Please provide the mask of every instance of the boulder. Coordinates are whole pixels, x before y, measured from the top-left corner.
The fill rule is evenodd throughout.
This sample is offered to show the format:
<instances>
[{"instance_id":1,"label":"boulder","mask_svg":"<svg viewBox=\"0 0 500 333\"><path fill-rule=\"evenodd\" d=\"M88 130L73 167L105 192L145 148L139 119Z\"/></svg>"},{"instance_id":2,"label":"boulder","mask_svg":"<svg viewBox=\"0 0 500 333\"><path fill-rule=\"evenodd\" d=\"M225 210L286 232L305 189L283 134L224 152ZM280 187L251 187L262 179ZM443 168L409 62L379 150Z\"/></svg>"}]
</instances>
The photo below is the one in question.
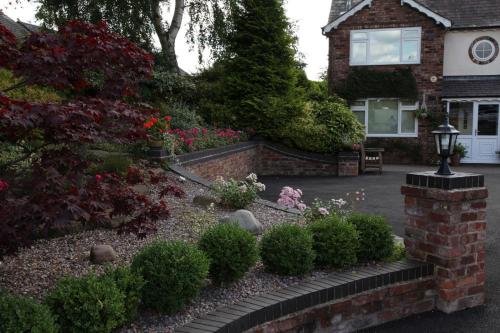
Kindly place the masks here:
<instances>
[{"instance_id":1,"label":"boulder","mask_svg":"<svg viewBox=\"0 0 500 333\"><path fill-rule=\"evenodd\" d=\"M220 203L220 199L216 197L210 195L204 194L199 194L201 195L196 195L193 199L193 204L200 207L207 208L213 203L213 204L217 205Z\"/></svg>"},{"instance_id":2,"label":"boulder","mask_svg":"<svg viewBox=\"0 0 500 333\"><path fill-rule=\"evenodd\" d=\"M255 235L259 235L262 234L264 228L260 222L256 219L252 212L245 210L238 210L238 211L223 217L218 221L221 223L236 223L242 228L250 232Z\"/></svg>"},{"instance_id":3,"label":"boulder","mask_svg":"<svg viewBox=\"0 0 500 333\"><path fill-rule=\"evenodd\" d=\"M117 255L115 251L111 246L107 245L94 245L96 246L92 246L90 254L90 259L92 263L97 264L103 264L112 262L116 260L117 259Z\"/></svg>"}]
</instances>

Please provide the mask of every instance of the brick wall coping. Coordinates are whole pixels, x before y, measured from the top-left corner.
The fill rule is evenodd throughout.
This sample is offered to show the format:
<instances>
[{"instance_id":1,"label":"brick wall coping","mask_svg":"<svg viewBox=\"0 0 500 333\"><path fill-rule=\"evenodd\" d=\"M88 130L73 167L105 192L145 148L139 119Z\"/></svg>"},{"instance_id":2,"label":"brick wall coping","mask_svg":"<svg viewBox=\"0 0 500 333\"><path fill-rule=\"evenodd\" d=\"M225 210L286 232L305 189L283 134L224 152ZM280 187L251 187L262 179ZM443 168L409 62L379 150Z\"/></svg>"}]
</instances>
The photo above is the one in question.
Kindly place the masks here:
<instances>
[{"instance_id":1,"label":"brick wall coping","mask_svg":"<svg viewBox=\"0 0 500 333\"><path fill-rule=\"evenodd\" d=\"M468 173L455 173L454 175L446 176L436 175L434 171L429 171L425 172L407 173L406 180L407 185L417 186L447 190L463 189L468 188L479 188L484 187L484 177L483 175Z\"/></svg>"},{"instance_id":2,"label":"brick wall coping","mask_svg":"<svg viewBox=\"0 0 500 333\"><path fill-rule=\"evenodd\" d=\"M184 333L237 333L246 331L260 325L312 307L391 285L433 276L434 272L434 264L420 263L415 261L403 260L403 261L370 267L363 267L354 272L348 272L334 273L327 277L308 281L276 291L248 298L233 305L221 308L203 317L176 329L175 332Z\"/></svg>"},{"instance_id":3,"label":"brick wall coping","mask_svg":"<svg viewBox=\"0 0 500 333\"><path fill-rule=\"evenodd\" d=\"M304 160L329 164L336 164L340 158L343 161L350 160L354 161L358 159L358 153L346 152L341 152L336 156L329 154L321 154L305 152L289 148L278 144L256 139L255 141L249 141L221 147L200 151L179 155L175 158L177 162L183 165L187 165L194 164L218 158L261 146L286 156Z\"/></svg>"}]
</instances>

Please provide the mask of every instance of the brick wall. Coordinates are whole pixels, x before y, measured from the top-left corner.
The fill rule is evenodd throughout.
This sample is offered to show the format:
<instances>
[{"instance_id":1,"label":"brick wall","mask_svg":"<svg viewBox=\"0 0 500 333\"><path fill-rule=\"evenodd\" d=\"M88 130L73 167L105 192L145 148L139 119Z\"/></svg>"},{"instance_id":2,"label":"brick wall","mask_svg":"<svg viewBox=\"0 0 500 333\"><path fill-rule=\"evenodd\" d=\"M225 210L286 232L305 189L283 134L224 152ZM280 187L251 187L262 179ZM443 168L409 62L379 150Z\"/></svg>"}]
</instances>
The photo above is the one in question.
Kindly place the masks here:
<instances>
[{"instance_id":1,"label":"brick wall","mask_svg":"<svg viewBox=\"0 0 500 333\"><path fill-rule=\"evenodd\" d=\"M264 333L294 333L298 332L311 333L328 333L332 332L341 333L353 332L360 329L378 325L415 314L431 311L435 305L434 279L430 277L394 285L325 304L288 316L276 321L259 326L247 332Z\"/></svg>"},{"instance_id":2,"label":"brick wall","mask_svg":"<svg viewBox=\"0 0 500 333\"><path fill-rule=\"evenodd\" d=\"M251 172L263 175L306 176L358 176L358 155L348 155L336 158L332 156L307 154L267 145L263 143L255 143L243 149L238 145L225 147L215 150L207 156L199 157L199 153L189 154L182 156L181 165L192 173L208 180L215 180L218 175L226 178L242 179Z\"/></svg>"},{"instance_id":3,"label":"brick wall","mask_svg":"<svg viewBox=\"0 0 500 333\"><path fill-rule=\"evenodd\" d=\"M387 71L392 71L398 68L410 68L416 78L420 96L427 95L427 105L432 112L442 112L440 98L442 90L445 28L431 19L406 5L401 6L401 0L374 0L371 7L366 7L343 23L329 34L329 67L328 72L330 89L332 93L335 83L346 78L351 68L349 64L350 44L350 31L360 29L371 29L413 27L422 27L421 65L362 66L372 70ZM434 145L430 133L433 129L429 121L422 119L419 123L419 138L405 139L412 143L420 144L426 161L434 158ZM432 83L430 79L433 75L438 77L438 82Z\"/></svg>"}]
</instances>

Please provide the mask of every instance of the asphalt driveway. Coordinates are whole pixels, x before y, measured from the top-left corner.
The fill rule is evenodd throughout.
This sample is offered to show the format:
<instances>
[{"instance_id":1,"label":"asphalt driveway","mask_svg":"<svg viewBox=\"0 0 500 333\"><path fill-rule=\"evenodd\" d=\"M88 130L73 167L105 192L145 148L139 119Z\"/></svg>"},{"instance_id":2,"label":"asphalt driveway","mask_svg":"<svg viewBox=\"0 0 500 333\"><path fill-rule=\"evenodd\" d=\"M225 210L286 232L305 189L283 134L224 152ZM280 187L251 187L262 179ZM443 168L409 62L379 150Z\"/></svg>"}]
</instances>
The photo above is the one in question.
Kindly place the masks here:
<instances>
[{"instance_id":1,"label":"asphalt driveway","mask_svg":"<svg viewBox=\"0 0 500 333\"><path fill-rule=\"evenodd\" d=\"M446 315L437 311L415 316L363 331L364 332L390 333L394 332L415 333L479 333L500 332L500 223L500 166L468 166L453 169L457 171L485 174L485 183L490 193L487 212L488 216L486 255L487 283L487 305L479 308L464 311L450 315ZM261 181L266 184L267 188L262 197L271 201L277 201L280 190L283 186L290 186L301 189L304 193L303 198L308 205L314 198L328 199L335 198L345 198L347 193L354 192L364 189L366 194L366 200L360 203L357 210L386 217L397 235L404 236L404 220L403 197L400 193L400 188L403 183L408 172L433 170L433 167L395 166L386 166L383 174L372 173L352 178L324 177L261 177Z\"/></svg>"}]
</instances>

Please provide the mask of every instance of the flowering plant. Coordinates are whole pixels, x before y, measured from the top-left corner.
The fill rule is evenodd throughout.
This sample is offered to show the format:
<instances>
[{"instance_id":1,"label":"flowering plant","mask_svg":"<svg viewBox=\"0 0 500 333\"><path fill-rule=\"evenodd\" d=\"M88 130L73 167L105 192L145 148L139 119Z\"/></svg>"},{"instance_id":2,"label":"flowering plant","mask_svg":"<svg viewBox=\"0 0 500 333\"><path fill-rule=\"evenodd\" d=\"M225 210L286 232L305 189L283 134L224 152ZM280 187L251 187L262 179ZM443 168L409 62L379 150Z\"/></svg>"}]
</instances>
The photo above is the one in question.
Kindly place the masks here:
<instances>
[{"instance_id":1,"label":"flowering plant","mask_svg":"<svg viewBox=\"0 0 500 333\"><path fill-rule=\"evenodd\" d=\"M335 215L339 217L344 218L349 215L355 210L358 203L365 200L365 194L364 189L360 189L362 190L351 193L346 193L346 199L341 198L337 199L331 199L326 201L316 198L313 202L311 206L307 208L304 214L305 217L308 222L312 222L317 220L331 215Z\"/></svg>"},{"instance_id":2,"label":"flowering plant","mask_svg":"<svg viewBox=\"0 0 500 333\"><path fill-rule=\"evenodd\" d=\"M301 199L302 195L302 191L299 189L294 189L288 186L282 187L278 201L277 200L278 204L285 206L289 208L295 208L303 212L305 211L307 207Z\"/></svg>"},{"instance_id":3,"label":"flowering plant","mask_svg":"<svg viewBox=\"0 0 500 333\"><path fill-rule=\"evenodd\" d=\"M157 141L164 141L168 135L171 128L171 120L172 120L171 116L166 116L162 118L150 117L144 124L144 128L145 128L150 139Z\"/></svg>"},{"instance_id":4,"label":"flowering plant","mask_svg":"<svg viewBox=\"0 0 500 333\"><path fill-rule=\"evenodd\" d=\"M239 209L243 209L255 201L257 197L257 193L260 192L265 191L266 188L264 184L259 182L256 174L251 172L243 181L239 181L232 179L226 181L223 177L218 177L214 185L213 191L221 198L222 204L228 207Z\"/></svg>"},{"instance_id":5,"label":"flowering plant","mask_svg":"<svg viewBox=\"0 0 500 333\"><path fill-rule=\"evenodd\" d=\"M175 142L175 152L179 154L187 152L191 152L237 143L247 139L247 135L241 131L236 131L229 128L225 129L215 129L199 128L195 127L190 129L183 130L179 129L172 129L167 132L172 135Z\"/></svg>"}]
</instances>

